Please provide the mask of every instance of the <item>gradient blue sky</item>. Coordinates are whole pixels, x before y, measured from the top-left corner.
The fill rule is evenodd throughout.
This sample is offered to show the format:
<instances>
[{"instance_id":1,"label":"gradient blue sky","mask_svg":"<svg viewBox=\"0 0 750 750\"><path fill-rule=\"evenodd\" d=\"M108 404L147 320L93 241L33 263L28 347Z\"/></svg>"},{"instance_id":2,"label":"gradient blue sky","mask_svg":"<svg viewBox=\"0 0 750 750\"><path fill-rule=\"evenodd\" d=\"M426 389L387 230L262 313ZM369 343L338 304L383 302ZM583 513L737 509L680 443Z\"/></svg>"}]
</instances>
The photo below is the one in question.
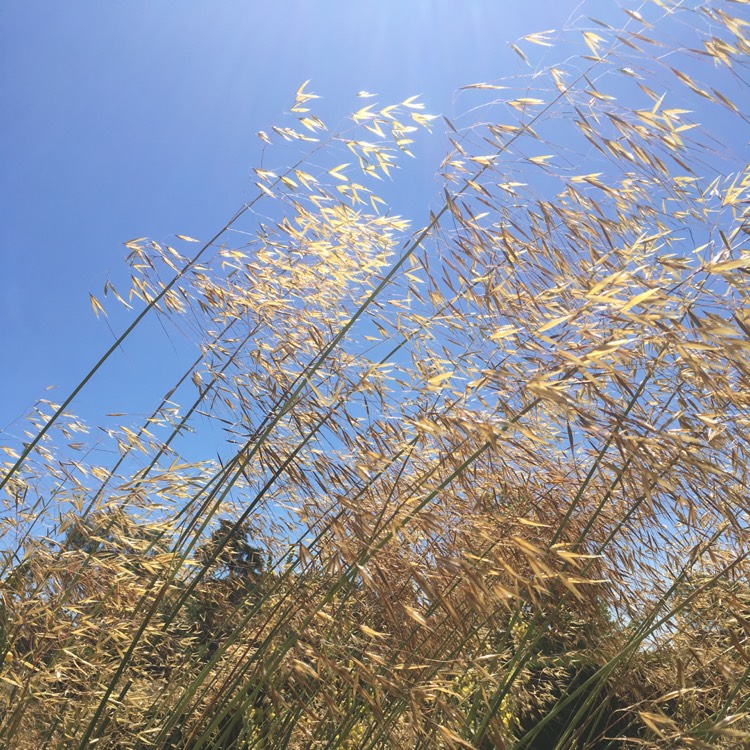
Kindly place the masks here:
<instances>
[{"instance_id":1,"label":"gradient blue sky","mask_svg":"<svg viewBox=\"0 0 750 750\"><path fill-rule=\"evenodd\" d=\"M122 272L123 241L144 235L164 243L177 232L205 240L254 192L251 168L259 163L262 145L255 132L278 121L304 79L323 99L315 111L336 120L356 106L356 91L375 91L386 104L420 93L429 111L455 117L472 104L453 95L461 85L526 71L507 44L528 33L563 26L579 4L568 0L485 1L412 0L255 2L251 0L129 0L121 3L74 0L4 0L0 7L0 100L3 104L0 185L2 271L0 275L0 432L42 395L61 401L114 339L106 323L93 317L88 292L100 294L108 273ZM134 380L147 388L155 355L146 330L119 354L71 409L86 416L96 401L105 410L136 408ZM434 175L446 145L441 126L430 139L421 139L416 156L392 191L395 210L422 223L437 186ZM159 365L178 374L187 362L161 343ZM47 385L58 386L51 395L43 391ZM118 334L123 325L115 320L111 324Z\"/></svg>"}]
</instances>

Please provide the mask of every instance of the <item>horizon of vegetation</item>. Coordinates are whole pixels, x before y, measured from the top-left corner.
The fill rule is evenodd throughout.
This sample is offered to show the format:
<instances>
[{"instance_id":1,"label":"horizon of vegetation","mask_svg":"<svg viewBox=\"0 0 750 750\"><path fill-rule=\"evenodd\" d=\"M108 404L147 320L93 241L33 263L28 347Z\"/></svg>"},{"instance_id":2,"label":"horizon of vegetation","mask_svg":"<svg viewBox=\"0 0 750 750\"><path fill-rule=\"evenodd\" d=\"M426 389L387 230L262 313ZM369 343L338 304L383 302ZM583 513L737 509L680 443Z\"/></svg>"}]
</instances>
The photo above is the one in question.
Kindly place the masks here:
<instances>
[{"instance_id":1,"label":"horizon of vegetation","mask_svg":"<svg viewBox=\"0 0 750 750\"><path fill-rule=\"evenodd\" d=\"M530 34L512 45L530 73L465 86L481 98L465 127L431 114L417 95L391 105L364 91L344 130L332 132L320 118L310 81L300 87L284 122L260 134L266 167L255 169L257 194L206 242L179 235L174 247L142 237L126 242L128 289L107 280L104 298L90 296L98 317L119 304L129 316L124 330L63 402L38 401L19 434L2 434L0 553L0 746L22 750L54 749L437 748L742 748L750 741L750 600L747 480L750 391L750 168L747 158L748 4L731 0L694 3L648 0L615 28L593 18L575 32ZM99 425L95 438L74 412L75 400L134 331L152 319L196 348L196 357L144 420ZM420 224L394 213L377 187L394 179L421 131L445 126L448 152L438 171L443 191ZM229 458L196 460L205 433L223 435ZM564 49L567 57L550 66L535 65L535 50Z\"/></svg>"}]
</instances>

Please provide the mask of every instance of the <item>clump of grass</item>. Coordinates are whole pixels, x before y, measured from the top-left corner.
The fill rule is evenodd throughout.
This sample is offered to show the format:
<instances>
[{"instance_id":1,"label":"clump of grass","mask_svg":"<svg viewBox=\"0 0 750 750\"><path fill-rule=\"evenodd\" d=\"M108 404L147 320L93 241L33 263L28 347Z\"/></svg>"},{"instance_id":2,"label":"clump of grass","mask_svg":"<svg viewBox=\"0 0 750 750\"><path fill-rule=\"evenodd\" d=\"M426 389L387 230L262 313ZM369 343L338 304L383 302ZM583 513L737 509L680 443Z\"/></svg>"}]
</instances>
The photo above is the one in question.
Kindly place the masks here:
<instances>
[{"instance_id":1,"label":"clump of grass","mask_svg":"<svg viewBox=\"0 0 750 750\"><path fill-rule=\"evenodd\" d=\"M747 499L748 367L748 167L727 159L715 133L691 119L691 100L726 120L740 145L747 141L747 115L741 107L750 40L733 3L682 4L664 0L627 13L620 29L583 17L556 42L582 37L580 55L512 79L466 86L479 101L475 125L461 129L446 120L450 150L440 168L446 190L425 224L415 230L374 193L375 179L393 178L418 129L437 125L416 97L388 107L368 99L344 132L332 133L316 115L308 83L298 90L288 124L261 135L293 168L257 171L258 195L193 255L146 239L127 242L132 285L124 297L109 283L107 293L140 309L123 334L64 403L39 402L21 443L6 440L0 617L0 743L10 748L489 748L742 747L749 741ZM147 315L188 336L201 352L144 423L123 424L107 433L120 455L112 465L91 462L84 425L68 413L74 398ZM206 425L221 430L227 444L221 462L193 460ZM553 36L539 33L517 43L525 63Z\"/></svg>"}]
</instances>

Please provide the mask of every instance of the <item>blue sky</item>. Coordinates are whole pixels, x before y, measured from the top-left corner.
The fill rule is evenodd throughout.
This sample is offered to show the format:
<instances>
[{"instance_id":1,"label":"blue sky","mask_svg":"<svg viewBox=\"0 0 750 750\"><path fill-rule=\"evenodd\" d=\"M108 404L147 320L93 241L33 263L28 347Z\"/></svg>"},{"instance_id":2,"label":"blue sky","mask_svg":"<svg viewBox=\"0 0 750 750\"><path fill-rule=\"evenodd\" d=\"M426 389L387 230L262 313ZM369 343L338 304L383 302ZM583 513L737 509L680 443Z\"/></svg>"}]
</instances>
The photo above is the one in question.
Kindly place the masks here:
<instances>
[{"instance_id":1,"label":"blue sky","mask_svg":"<svg viewBox=\"0 0 750 750\"><path fill-rule=\"evenodd\" d=\"M90 307L89 292L101 297L105 280L124 277L125 240L145 236L165 244L179 233L206 240L255 192L253 166L282 167L284 149L266 154L256 132L281 121L301 83L311 78L310 89L321 96L314 109L333 128L363 102L355 96L360 89L378 93L380 103L395 103L418 93L430 113L446 115L460 125L482 115L471 111L482 99L477 91L456 92L461 86L530 73L509 45L527 34L548 30L597 28L584 14L587 9L616 27L630 21L618 3L597 0L586 5L573 0L469 0L291 1L266 3L243 0L130 0L126 3L68 2L5 0L0 7L0 98L7 113L2 125L0 185L2 272L0 276L0 429L19 435L19 418L39 396L62 401L130 320L121 312L97 320ZM166 340L156 320L141 326L70 408L94 425L109 410L141 415L149 411L197 354L178 340ZM394 211L422 225L442 186L435 175L446 150L445 126L438 120L431 136L421 134L397 178L385 191ZM532 46L536 61L552 64L587 51L576 31L577 48ZM713 107L711 129L739 144L733 119L725 128ZM632 79L619 78L614 83L636 89ZM746 156L729 155L736 165Z\"/></svg>"},{"instance_id":2,"label":"blue sky","mask_svg":"<svg viewBox=\"0 0 750 750\"><path fill-rule=\"evenodd\" d=\"M365 88L391 103L421 93L428 112L455 117L472 106L465 93L457 102L454 95L459 86L526 71L507 43L531 32L562 27L579 4L560 0L517 2L411 0L291 2L132 0L126 3L66 2L5 0L0 8L0 99L3 103L0 246L0 322L3 332L0 359L0 431L42 395L61 400L114 339L106 323L93 317L88 293L100 294L108 275L122 271L123 241L144 235L163 243L179 233L205 239L254 192L251 168L259 164L262 144L255 133L278 121L304 79L324 99L316 109L335 122L357 106L356 92ZM187 361L147 329L112 362L71 408L89 418L99 409L140 408L133 398L148 387L155 369L178 373ZM421 223L438 188L434 175L446 147L442 125L417 144L416 160L407 165L390 191L395 210ZM161 376L148 405L170 381ZM52 396L43 392L47 385L57 386ZM112 328L120 333L119 320L111 319Z\"/></svg>"}]
</instances>

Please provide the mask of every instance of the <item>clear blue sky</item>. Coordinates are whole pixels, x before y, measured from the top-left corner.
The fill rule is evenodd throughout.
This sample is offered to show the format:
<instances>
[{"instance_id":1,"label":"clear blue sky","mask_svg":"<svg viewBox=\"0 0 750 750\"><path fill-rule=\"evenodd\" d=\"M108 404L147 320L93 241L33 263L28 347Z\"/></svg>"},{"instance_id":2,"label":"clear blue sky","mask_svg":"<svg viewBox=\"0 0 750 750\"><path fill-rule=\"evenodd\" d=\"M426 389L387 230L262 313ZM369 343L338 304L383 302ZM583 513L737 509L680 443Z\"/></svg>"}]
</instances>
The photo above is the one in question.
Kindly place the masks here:
<instances>
[{"instance_id":1,"label":"clear blue sky","mask_svg":"<svg viewBox=\"0 0 750 750\"><path fill-rule=\"evenodd\" d=\"M530 73L508 44L527 34L566 26L596 28L583 14L585 9L617 27L628 21L618 3L602 0L583 4L573 0L379 0L375 2L340 0L259 2L245 0L131 0L127 2L5 0L0 6L0 100L3 106L0 183L0 432L42 395L61 402L126 325L126 317L94 318L88 293L100 295L108 275L123 277L124 240L145 236L164 244L179 233L206 240L255 192L252 168L260 164L263 145L255 133L281 120L303 80L322 98L315 110L331 126L362 103L354 94L363 89L378 93L380 102L392 104L419 93L428 112L456 119L473 108L476 91L455 95L461 85ZM124 345L71 408L94 424L104 411L147 412L196 354L183 348L173 349L152 322ZM423 225L440 186L434 176L447 146L441 121L430 138L422 136L389 193L393 210ZM550 65L565 58L570 49L534 47L537 58Z\"/></svg>"},{"instance_id":2,"label":"clear blue sky","mask_svg":"<svg viewBox=\"0 0 750 750\"><path fill-rule=\"evenodd\" d=\"M429 111L454 117L472 105L465 95L456 103L455 90L463 85L526 71L507 43L531 32L562 27L578 4L569 0L487 1L414 0L257 2L250 0L130 0L124 3L71 0L5 0L0 7L0 100L3 106L0 184L2 272L0 276L0 431L42 395L61 401L113 340L106 323L93 317L88 292L100 295L108 273L122 273L123 241L144 235L163 243L177 232L206 240L254 190L251 169L259 163L262 144L254 133L278 121L293 102L293 93L306 78L324 101L315 109L335 121L355 107L357 90L376 91L387 104L420 93ZM84 416L95 401L103 409L146 409L172 376L153 371L154 357L169 372L179 373L188 361L166 347L135 339L71 408ZM433 176L446 147L441 125L430 140L422 139L416 161L401 175L393 193L395 210L422 223L437 186ZM133 400L154 375L161 375L146 403ZM115 318L111 326L119 333L123 324Z\"/></svg>"}]
</instances>

